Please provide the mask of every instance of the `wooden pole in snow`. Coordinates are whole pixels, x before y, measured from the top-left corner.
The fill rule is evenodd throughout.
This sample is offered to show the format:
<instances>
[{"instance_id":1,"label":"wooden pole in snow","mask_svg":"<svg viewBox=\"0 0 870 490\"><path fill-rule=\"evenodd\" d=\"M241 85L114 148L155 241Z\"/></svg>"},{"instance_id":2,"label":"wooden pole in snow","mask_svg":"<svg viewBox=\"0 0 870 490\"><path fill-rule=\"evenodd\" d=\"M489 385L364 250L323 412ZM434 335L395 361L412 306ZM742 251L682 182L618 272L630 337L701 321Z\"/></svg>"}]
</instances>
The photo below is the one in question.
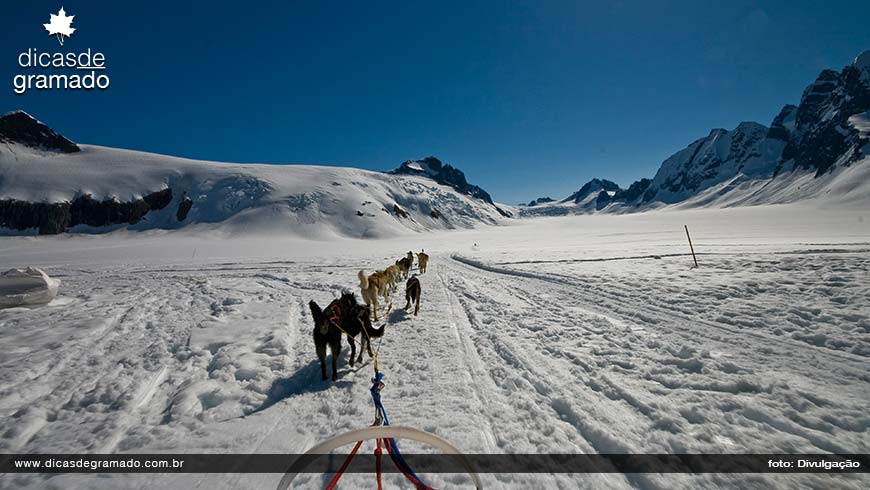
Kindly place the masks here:
<instances>
[{"instance_id":1,"label":"wooden pole in snow","mask_svg":"<svg viewBox=\"0 0 870 490\"><path fill-rule=\"evenodd\" d=\"M697 268L698 264L696 256L693 247L691 239L687 225L684 225L690 247L691 252L693 257L695 267Z\"/></svg>"}]
</instances>

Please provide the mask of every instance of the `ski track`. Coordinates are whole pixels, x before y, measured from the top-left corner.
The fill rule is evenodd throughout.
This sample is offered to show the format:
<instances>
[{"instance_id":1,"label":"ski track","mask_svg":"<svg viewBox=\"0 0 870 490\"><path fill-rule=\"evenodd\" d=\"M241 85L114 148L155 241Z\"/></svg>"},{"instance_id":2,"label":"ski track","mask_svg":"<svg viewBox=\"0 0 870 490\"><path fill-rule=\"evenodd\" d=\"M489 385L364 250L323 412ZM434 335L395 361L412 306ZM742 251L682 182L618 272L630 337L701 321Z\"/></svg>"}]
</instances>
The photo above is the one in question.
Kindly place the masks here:
<instances>
[{"instance_id":1,"label":"ski track","mask_svg":"<svg viewBox=\"0 0 870 490\"><path fill-rule=\"evenodd\" d=\"M514 260L509 266L447 254L433 254L428 273L420 276L424 292L419 318L404 312L402 290L393 295L379 358L386 385L382 395L393 422L437 433L469 453L578 452L588 453L769 451L774 452L868 452L870 423L865 407L870 395L866 356L833 346L778 336L760 328L730 324L717 305L693 303L681 292L650 284L634 289L621 277L589 273L600 261ZM343 289L357 290L356 271L382 268L387 256L331 263L285 261L217 262L198 268L151 265L111 269L59 267L56 276L64 278L64 294L57 306L0 312L0 334L10 348L0 355L1 449L8 451L61 452L301 452L326 437L370 424L374 414L368 391L372 360L349 367L349 344L343 344L338 383L322 382L311 339L308 300L324 306ZM867 483L865 476L791 475L657 475L653 474L519 475L483 475L486 488L637 488L641 489L718 488L863 488ZM0 488L273 488L281 475L1 475ZM425 478L439 488L469 488L464 475L430 475ZM788 317L826 318L786 302L765 307ZM296 489L323 486L330 475L300 475ZM825 272L824 282L849 286L847 267ZM372 486L368 475L346 475L344 488ZM609 260L613 263L655 263L647 255ZM828 323L867 320L847 310ZM398 474L384 476L389 488L408 487ZM729 253L714 258L716 266L737 268ZM407 442L404 452L428 450ZM849 254L864 261L863 251Z\"/></svg>"}]
</instances>

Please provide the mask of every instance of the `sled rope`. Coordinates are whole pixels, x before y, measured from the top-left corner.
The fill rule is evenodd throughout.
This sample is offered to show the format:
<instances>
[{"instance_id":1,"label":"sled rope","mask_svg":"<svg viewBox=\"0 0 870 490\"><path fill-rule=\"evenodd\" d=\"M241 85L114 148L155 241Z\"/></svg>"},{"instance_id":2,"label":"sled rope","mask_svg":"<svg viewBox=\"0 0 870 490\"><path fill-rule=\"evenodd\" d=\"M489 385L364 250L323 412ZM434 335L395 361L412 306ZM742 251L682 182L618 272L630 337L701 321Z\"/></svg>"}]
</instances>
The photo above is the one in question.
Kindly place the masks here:
<instances>
[{"instance_id":1,"label":"sled rope","mask_svg":"<svg viewBox=\"0 0 870 490\"><path fill-rule=\"evenodd\" d=\"M374 453L376 457L376 477L378 490L383 490L382 484L381 447L383 442L393 462L405 477L409 481L419 490L435 490L422 482L420 477L412 470L403 457L394 438L379 439L376 442L376 448ZM376 407L376 417L373 425L389 425L389 419L380 397L380 390L384 387L383 374L378 372L372 380L373 384L370 391ZM364 441L360 440L355 445L327 486L325 490L334 490L337 484Z\"/></svg>"},{"instance_id":2,"label":"sled rope","mask_svg":"<svg viewBox=\"0 0 870 490\"><path fill-rule=\"evenodd\" d=\"M376 351L372 357L373 359L373 366L376 376L379 372L378 365L378 352ZM366 337L369 348L371 350L371 339L366 329L364 324L360 321L362 328L363 333ZM362 349L362 345L360 345L360 349ZM379 349L380 343L377 348ZM382 335L381 339L384 337Z\"/></svg>"},{"instance_id":3,"label":"sled rope","mask_svg":"<svg viewBox=\"0 0 870 490\"><path fill-rule=\"evenodd\" d=\"M433 490L431 487L423 483L421 478L412 470L403 457L394 438L389 438L384 440L387 450L393 461L407 479L419 490ZM386 426L390 425L389 419L387 413L380 396L380 390L385 386L382 381L384 374L377 371L375 376L372 380L372 386L370 390L376 409L376 417L374 425L382 425Z\"/></svg>"}]
</instances>

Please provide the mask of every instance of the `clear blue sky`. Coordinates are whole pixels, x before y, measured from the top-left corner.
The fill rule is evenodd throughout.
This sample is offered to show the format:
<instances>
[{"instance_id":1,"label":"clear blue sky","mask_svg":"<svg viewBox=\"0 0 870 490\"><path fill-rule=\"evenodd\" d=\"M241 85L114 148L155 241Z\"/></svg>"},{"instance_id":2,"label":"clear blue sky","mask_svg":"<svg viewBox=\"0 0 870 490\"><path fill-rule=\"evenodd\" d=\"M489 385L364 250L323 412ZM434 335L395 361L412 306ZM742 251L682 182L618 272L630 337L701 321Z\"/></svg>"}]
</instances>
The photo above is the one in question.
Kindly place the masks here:
<instances>
[{"instance_id":1,"label":"clear blue sky","mask_svg":"<svg viewBox=\"0 0 870 490\"><path fill-rule=\"evenodd\" d=\"M544 194L562 198L592 177L609 178L624 186L641 177L651 176L664 158L717 127L731 128L744 119L768 124L784 103L797 103L804 87L825 67L840 69L870 44L870 1L824 2L793 0L778 2L621 1L597 2L531 0L523 2L433 1L250 1L246 2L6 0L0 18L0 59L5 87L0 92L0 111L24 109L76 141L220 161L350 165L376 170L392 168L404 160L433 154L465 171L470 181L490 191L496 200L515 204ZM18 53L32 47L44 51L79 51L88 48L106 53L112 87L106 92L33 92L17 97L11 89ZM62 46L41 27L62 4L75 21L76 33Z\"/></svg>"}]
</instances>

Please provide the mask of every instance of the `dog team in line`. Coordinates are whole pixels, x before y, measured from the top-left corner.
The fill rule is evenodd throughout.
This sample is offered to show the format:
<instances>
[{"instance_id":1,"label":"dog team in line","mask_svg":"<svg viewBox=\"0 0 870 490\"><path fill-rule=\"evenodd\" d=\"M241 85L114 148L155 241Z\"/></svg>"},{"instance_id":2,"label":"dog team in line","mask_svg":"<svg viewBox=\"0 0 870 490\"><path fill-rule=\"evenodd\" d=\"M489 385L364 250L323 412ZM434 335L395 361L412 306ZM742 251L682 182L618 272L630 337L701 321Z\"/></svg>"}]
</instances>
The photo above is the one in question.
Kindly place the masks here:
<instances>
[{"instance_id":1,"label":"dog team in line","mask_svg":"<svg viewBox=\"0 0 870 490\"><path fill-rule=\"evenodd\" d=\"M337 360L340 354L342 336L346 334L352 351L348 362L352 368L355 362L362 362L363 348L373 357L370 339L382 337L386 324L377 329L372 326L371 315L378 322L379 297L388 304L390 294L397 292L399 281L405 280L406 310L414 303L414 316L418 315L422 291L419 279L410 273L414 263L414 253L409 251L407 255L381 271L376 271L370 275L361 270L358 274L361 295L365 304L358 304L355 295L351 292L343 292L340 298L333 300L324 310L312 300L309 304L314 322L313 334L317 356L320 362L322 380L326 380L326 350L328 345L332 358L332 380L337 381ZM429 256L422 250L417 256L418 271L421 275L426 272ZM356 358L356 337L361 334L360 353ZM391 309L390 302L387 311Z\"/></svg>"}]
</instances>

